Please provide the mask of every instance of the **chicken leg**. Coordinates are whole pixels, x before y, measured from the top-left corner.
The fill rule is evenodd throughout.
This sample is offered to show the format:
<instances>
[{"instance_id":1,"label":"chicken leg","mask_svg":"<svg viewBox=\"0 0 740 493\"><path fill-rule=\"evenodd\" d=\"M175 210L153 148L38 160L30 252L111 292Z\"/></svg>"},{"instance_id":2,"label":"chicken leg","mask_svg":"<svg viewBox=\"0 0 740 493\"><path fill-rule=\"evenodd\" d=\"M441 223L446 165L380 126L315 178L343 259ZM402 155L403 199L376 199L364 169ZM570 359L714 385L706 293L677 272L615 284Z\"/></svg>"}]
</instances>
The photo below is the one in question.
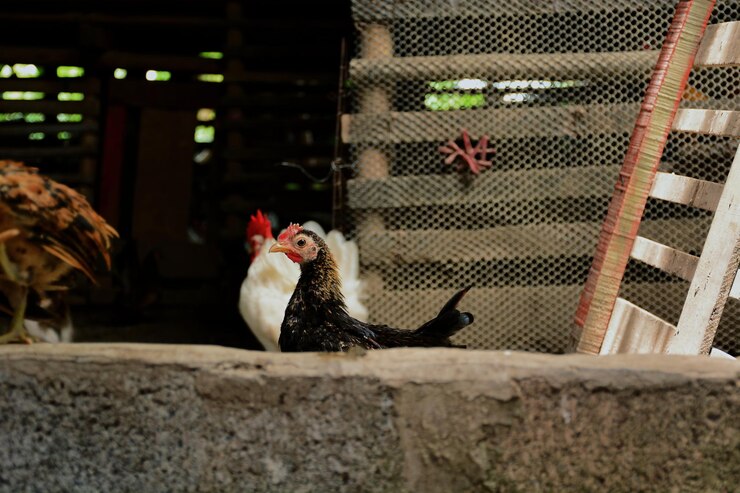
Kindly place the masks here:
<instances>
[{"instance_id":1,"label":"chicken leg","mask_svg":"<svg viewBox=\"0 0 740 493\"><path fill-rule=\"evenodd\" d=\"M0 335L0 344L5 344L10 342L19 341L29 344L34 342L25 329L24 322L27 300L28 288L24 286L19 286L20 294L20 300L17 306L15 307L13 316L10 323L9 331L4 334Z\"/></svg>"},{"instance_id":2,"label":"chicken leg","mask_svg":"<svg viewBox=\"0 0 740 493\"><path fill-rule=\"evenodd\" d=\"M14 282L18 290L18 301L15 307L8 332L4 334L0 335L0 344L4 344L15 341L19 341L27 343L32 342L24 326L24 320L27 302L28 287L18 282L17 275L17 270L15 266L9 258L6 251L5 240L17 234L17 229L0 233L0 271L9 279Z\"/></svg>"}]
</instances>

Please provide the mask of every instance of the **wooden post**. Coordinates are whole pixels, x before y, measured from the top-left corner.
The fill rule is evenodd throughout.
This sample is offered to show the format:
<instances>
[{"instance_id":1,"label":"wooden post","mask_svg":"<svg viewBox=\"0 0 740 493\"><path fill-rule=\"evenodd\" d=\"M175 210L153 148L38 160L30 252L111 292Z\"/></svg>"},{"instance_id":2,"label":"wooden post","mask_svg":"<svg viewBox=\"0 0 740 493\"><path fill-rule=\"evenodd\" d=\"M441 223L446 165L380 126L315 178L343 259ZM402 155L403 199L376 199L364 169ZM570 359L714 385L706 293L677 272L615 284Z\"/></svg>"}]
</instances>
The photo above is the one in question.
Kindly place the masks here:
<instances>
[{"instance_id":1,"label":"wooden post","mask_svg":"<svg viewBox=\"0 0 740 493\"><path fill-rule=\"evenodd\" d=\"M389 58L393 57L393 46L391 33L387 26L380 24L370 24L365 26L361 33L362 57L370 59ZM381 179L389 176L389 156L382 149L370 148L362 151L359 157L359 177L364 178ZM391 97L385 87L374 86L366 88L359 94L361 113L387 113L391 111Z\"/></svg>"},{"instance_id":2,"label":"wooden post","mask_svg":"<svg viewBox=\"0 0 740 493\"><path fill-rule=\"evenodd\" d=\"M364 59L392 58L393 54L392 36L388 26L381 24L368 24L361 31L361 54ZM359 157L359 178L383 180L389 176L389 156L383 149L370 147L361 151ZM377 86L372 86L364 89L359 96L359 112L364 113L389 113L391 109L391 96L385 87ZM373 212L365 215L358 225L358 237L362 238L371 234L382 233L385 228L384 221L381 215ZM377 295L383 291L383 279L378 273L369 273L365 275L369 280L367 286L369 291Z\"/></svg>"},{"instance_id":3,"label":"wooden post","mask_svg":"<svg viewBox=\"0 0 740 493\"><path fill-rule=\"evenodd\" d=\"M244 64L239 54L239 50L243 45L243 34L240 21L242 20L242 2L236 1L230 1L226 6L226 16L229 22L229 27L226 33L226 48L225 52L226 62L224 73L225 100L241 100L245 97L243 84L247 74ZM231 181L238 181L243 174L243 162L236 156L242 156L241 152L244 146L244 141L241 128L237 126L230 126L226 132L225 136L217 138L215 149L218 153L227 156L220 170L218 166L211 166L213 172L209 178L212 185L220 185L220 180ZM208 207L208 236L211 242L217 241L219 231L224 225L221 221L228 223L233 222L236 216L221 218L219 200L212 200ZM223 123L242 122L245 117L243 108L235 107L222 107L216 118ZM216 163L222 163L219 158Z\"/></svg>"},{"instance_id":4,"label":"wooden post","mask_svg":"<svg viewBox=\"0 0 740 493\"><path fill-rule=\"evenodd\" d=\"M740 149L738 149L728 176L714 217L709 231L678 323L676 336L670 342L667 352L673 354L709 354L722 313L737 273L740 260Z\"/></svg>"}]
</instances>

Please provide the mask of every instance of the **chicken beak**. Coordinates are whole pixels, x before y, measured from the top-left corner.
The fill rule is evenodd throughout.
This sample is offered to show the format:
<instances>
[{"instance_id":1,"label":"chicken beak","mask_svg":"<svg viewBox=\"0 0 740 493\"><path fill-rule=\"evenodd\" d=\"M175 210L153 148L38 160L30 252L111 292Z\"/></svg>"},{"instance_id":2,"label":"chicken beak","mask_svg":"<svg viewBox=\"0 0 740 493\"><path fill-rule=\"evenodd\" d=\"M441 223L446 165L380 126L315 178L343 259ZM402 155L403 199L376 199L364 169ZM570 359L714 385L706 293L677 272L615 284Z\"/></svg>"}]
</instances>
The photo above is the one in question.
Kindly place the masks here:
<instances>
[{"instance_id":1,"label":"chicken beak","mask_svg":"<svg viewBox=\"0 0 740 493\"><path fill-rule=\"evenodd\" d=\"M289 247L283 244L279 243L275 243L270 247L269 252L270 253L278 253L282 252L284 253L290 251Z\"/></svg>"}]
</instances>

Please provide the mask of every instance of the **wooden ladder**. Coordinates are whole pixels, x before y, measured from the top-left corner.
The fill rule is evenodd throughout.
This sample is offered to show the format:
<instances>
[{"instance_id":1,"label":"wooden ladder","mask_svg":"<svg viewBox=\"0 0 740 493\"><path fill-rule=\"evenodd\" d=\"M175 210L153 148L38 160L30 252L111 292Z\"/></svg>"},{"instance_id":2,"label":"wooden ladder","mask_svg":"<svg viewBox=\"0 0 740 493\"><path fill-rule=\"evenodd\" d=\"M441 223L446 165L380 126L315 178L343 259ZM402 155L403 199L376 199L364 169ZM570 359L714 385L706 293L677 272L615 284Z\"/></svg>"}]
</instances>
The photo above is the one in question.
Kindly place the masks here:
<instances>
[{"instance_id":1,"label":"wooden ladder","mask_svg":"<svg viewBox=\"0 0 740 493\"><path fill-rule=\"evenodd\" d=\"M674 19L643 104L601 234L595 258L580 300L574 333L578 352L594 354L631 353L709 354L727 297L740 298L740 278L737 274L740 255L740 149L736 153L725 183L721 184L657 171L658 166L669 130L723 136L740 137L740 111L694 109L677 109L691 67L740 66L740 21L706 26L714 1L680 1ZM700 257L695 256L637 235L647 197L668 201L715 212ZM691 282L677 326L673 325L618 295L629 257Z\"/></svg>"}]
</instances>

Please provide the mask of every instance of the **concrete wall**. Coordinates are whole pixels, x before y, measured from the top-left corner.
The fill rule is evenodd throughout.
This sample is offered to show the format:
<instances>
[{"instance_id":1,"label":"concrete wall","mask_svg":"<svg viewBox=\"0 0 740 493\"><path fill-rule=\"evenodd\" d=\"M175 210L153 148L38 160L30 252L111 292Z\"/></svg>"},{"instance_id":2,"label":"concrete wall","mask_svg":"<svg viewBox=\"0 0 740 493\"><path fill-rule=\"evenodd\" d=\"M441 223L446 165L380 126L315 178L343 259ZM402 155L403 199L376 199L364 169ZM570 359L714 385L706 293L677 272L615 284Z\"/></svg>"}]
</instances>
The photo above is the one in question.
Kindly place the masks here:
<instances>
[{"instance_id":1,"label":"concrete wall","mask_svg":"<svg viewBox=\"0 0 740 493\"><path fill-rule=\"evenodd\" d=\"M740 483L740 362L694 357L642 356L587 357L455 350L392 350L350 355L270 354L204 346L109 345L45 345L0 347L0 491L161 492L197 491L228 492L372 492L705 491L730 491Z\"/></svg>"}]
</instances>

